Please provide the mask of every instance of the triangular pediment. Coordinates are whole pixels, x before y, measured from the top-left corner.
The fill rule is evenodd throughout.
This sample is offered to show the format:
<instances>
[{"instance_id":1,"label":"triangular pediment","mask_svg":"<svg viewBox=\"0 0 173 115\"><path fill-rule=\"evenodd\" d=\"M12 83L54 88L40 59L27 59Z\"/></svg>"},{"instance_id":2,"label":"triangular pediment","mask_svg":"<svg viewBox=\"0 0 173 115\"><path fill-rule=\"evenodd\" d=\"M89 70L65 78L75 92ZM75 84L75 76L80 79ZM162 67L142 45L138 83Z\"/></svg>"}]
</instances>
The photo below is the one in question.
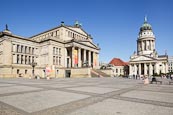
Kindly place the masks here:
<instances>
[{"instance_id":1,"label":"triangular pediment","mask_svg":"<svg viewBox=\"0 0 173 115\"><path fill-rule=\"evenodd\" d=\"M78 41L78 43L89 46L95 48L99 48L97 46L89 41Z\"/></svg>"},{"instance_id":2,"label":"triangular pediment","mask_svg":"<svg viewBox=\"0 0 173 115\"><path fill-rule=\"evenodd\" d=\"M67 27L70 28L70 29L82 34L86 36L87 36L87 34L83 29L76 27L69 27L71 26Z\"/></svg>"},{"instance_id":3,"label":"triangular pediment","mask_svg":"<svg viewBox=\"0 0 173 115\"><path fill-rule=\"evenodd\" d=\"M152 61L157 60L155 58L146 56L137 56L137 57L130 60L131 62L144 61Z\"/></svg>"}]
</instances>

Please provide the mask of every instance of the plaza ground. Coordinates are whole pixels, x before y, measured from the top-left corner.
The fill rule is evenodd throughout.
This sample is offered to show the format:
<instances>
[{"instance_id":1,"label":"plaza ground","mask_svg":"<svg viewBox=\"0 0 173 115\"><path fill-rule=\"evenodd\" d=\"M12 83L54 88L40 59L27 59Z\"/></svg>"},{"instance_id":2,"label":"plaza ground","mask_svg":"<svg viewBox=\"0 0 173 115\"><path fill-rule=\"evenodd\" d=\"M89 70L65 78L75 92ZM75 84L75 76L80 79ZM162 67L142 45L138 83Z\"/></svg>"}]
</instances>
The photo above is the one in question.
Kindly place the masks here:
<instances>
[{"instance_id":1,"label":"plaza ground","mask_svg":"<svg viewBox=\"0 0 173 115\"><path fill-rule=\"evenodd\" d=\"M173 85L169 85L168 80L163 80L163 84L155 84L143 85L142 80L127 79L123 78L111 77L104 77L100 78L60 78L47 80L45 79L35 79L13 78L8 78L4 79L0 78L0 115L164 115L173 115Z\"/></svg>"}]
</instances>

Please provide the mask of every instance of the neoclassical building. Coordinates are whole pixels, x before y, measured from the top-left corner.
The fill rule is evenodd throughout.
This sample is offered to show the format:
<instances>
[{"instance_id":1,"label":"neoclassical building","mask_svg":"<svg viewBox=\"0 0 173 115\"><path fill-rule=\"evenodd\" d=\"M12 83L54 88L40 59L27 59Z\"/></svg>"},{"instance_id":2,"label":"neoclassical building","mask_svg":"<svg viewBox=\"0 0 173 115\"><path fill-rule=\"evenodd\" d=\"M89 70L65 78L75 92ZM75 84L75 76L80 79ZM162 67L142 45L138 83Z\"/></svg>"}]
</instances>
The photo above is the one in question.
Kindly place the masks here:
<instances>
[{"instance_id":1,"label":"neoclassical building","mask_svg":"<svg viewBox=\"0 0 173 115\"><path fill-rule=\"evenodd\" d=\"M25 76L23 77L33 76L33 74L43 77L47 76L46 75L46 67L49 67L51 69L50 76L55 77L61 77L90 76L90 71L91 67L98 68L99 64L99 52L100 48L93 43L93 39L90 34L89 34L83 30L80 24L76 20L74 26L65 25L65 23L61 22L60 26L53 28L33 36L28 38L23 37L15 35L9 30L7 24L5 30L0 33L0 77L10 77ZM33 64L36 64L34 68Z\"/></svg>"},{"instance_id":2,"label":"neoclassical building","mask_svg":"<svg viewBox=\"0 0 173 115\"><path fill-rule=\"evenodd\" d=\"M158 55L158 54L156 50L155 45L156 39L152 29L152 27L147 21L147 19L146 16L143 24L140 28L140 29L137 40L137 52L133 52L135 53L130 57L129 66L129 75L148 75L150 76L156 73L158 74L163 73L167 73L168 71L168 58L167 54L163 55Z\"/></svg>"}]
</instances>

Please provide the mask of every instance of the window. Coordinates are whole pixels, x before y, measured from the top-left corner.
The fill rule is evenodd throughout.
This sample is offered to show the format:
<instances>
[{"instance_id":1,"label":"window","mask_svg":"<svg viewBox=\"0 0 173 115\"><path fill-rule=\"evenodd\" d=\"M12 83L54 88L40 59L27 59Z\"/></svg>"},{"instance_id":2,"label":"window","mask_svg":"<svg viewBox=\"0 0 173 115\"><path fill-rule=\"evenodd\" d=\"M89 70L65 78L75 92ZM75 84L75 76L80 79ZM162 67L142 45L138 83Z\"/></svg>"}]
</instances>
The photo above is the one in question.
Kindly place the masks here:
<instances>
[{"instance_id":1,"label":"window","mask_svg":"<svg viewBox=\"0 0 173 115\"><path fill-rule=\"evenodd\" d=\"M21 52L23 52L23 45L21 45Z\"/></svg>"},{"instance_id":2,"label":"window","mask_svg":"<svg viewBox=\"0 0 173 115\"><path fill-rule=\"evenodd\" d=\"M28 64L29 63L30 65L31 61L31 56L29 56Z\"/></svg>"},{"instance_id":3,"label":"window","mask_svg":"<svg viewBox=\"0 0 173 115\"><path fill-rule=\"evenodd\" d=\"M17 52L20 52L19 47L19 45L17 45Z\"/></svg>"},{"instance_id":4,"label":"window","mask_svg":"<svg viewBox=\"0 0 173 115\"><path fill-rule=\"evenodd\" d=\"M27 70L25 70L25 74L27 74Z\"/></svg>"},{"instance_id":5,"label":"window","mask_svg":"<svg viewBox=\"0 0 173 115\"><path fill-rule=\"evenodd\" d=\"M25 46L25 53L27 53L27 46Z\"/></svg>"},{"instance_id":6,"label":"window","mask_svg":"<svg viewBox=\"0 0 173 115\"><path fill-rule=\"evenodd\" d=\"M53 47L53 54L55 54L55 47Z\"/></svg>"},{"instance_id":7,"label":"window","mask_svg":"<svg viewBox=\"0 0 173 115\"><path fill-rule=\"evenodd\" d=\"M53 65L55 65L55 56L53 56Z\"/></svg>"},{"instance_id":8,"label":"window","mask_svg":"<svg viewBox=\"0 0 173 115\"><path fill-rule=\"evenodd\" d=\"M19 55L17 55L17 64L19 64Z\"/></svg>"},{"instance_id":9,"label":"window","mask_svg":"<svg viewBox=\"0 0 173 115\"><path fill-rule=\"evenodd\" d=\"M58 65L58 55L56 58L56 65Z\"/></svg>"},{"instance_id":10,"label":"window","mask_svg":"<svg viewBox=\"0 0 173 115\"><path fill-rule=\"evenodd\" d=\"M74 37L74 32L72 37L73 39Z\"/></svg>"},{"instance_id":11,"label":"window","mask_svg":"<svg viewBox=\"0 0 173 115\"><path fill-rule=\"evenodd\" d=\"M29 52L27 52L31 54L31 47L29 47Z\"/></svg>"},{"instance_id":12,"label":"window","mask_svg":"<svg viewBox=\"0 0 173 115\"><path fill-rule=\"evenodd\" d=\"M32 58L32 62L34 62L34 55Z\"/></svg>"},{"instance_id":13,"label":"window","mask_svg":"<svg viewBox=\"0 0 173 115\"><path fill-rule=\"evenodd\" d=\"M21 64L23 64L23 55L21 55Z\"/></svg>"},{"instance_id":14,"label":"window","mask_svg":"<svg viewBox=\"0 0 173 115\"><path fill-rule=\"evenodd\" d=\"M32 54L34 54L34 48L32 48Z\"/></svg>"},{"instance_id":15,"label":"window","mask_svg":"<svg viewBox=\"0 0 173 115\"><path fill-rule=\"evenodd\" d=\"M56 48L56 53L58 56L58 48Z\"/></svg>"},{"instance_id":16,"label":"window","mask_svg":"<svg viewBox=\"0 0 173 115\"><path fill-rule=\"evenodd\" d=\"M17 69L17 74L19 74L19 69Z\"/></svg>"},{"instance_id":17,"label":"window","mask_svg":"<svg viewBox=\"0 0 173 115\"><path fill-rule=\"evenodd\" d=\"M61 55L61 48L59 48L59 55Z\"/></svg>"},{"instance_id":18,"label":"window","mask_svg":"<svg viewBox=\"0 0 173 115\"><path fill-rule=\"evenodd\" d=\"M59 57L59 65L61 65L61 57Z\"/></svg>"},{"instance_id":19,"label":"window","mask_svg":"<svg viewBox=\"0 0 173 115\"><path fill-rule=\"evenodd\" d=\"M116 73L118 73L118 69L116 69Z\"/></svg>"},{"instance_id":20,"label":"window","mask_svg":"<svg viewBox=\"0 0 173 115\"><path fill-rule=\"evenodd\" d=\"M27 64L27 56L25 56L25 64Z\"/></svg>"}]
</instances>

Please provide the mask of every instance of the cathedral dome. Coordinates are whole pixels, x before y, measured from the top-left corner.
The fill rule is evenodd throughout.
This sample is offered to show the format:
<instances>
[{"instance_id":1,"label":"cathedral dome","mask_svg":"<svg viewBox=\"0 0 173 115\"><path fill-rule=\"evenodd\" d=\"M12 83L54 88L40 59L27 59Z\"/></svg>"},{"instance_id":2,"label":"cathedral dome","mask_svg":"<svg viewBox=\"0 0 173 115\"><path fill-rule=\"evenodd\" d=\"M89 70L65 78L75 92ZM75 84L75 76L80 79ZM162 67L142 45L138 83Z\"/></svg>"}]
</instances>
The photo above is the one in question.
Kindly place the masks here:
<instances>
[{"instance_id":1,"label":"cathedral dome","mask_svg":"<svg viewBox=\"0 0 173 115\"><path fill-rule=\"evenodd\" d=\"M152 30L152 26L147 22L147 18L145 16L144 24L141 26L140 31L147 30Z\"/></svg>"}]
</instances>

